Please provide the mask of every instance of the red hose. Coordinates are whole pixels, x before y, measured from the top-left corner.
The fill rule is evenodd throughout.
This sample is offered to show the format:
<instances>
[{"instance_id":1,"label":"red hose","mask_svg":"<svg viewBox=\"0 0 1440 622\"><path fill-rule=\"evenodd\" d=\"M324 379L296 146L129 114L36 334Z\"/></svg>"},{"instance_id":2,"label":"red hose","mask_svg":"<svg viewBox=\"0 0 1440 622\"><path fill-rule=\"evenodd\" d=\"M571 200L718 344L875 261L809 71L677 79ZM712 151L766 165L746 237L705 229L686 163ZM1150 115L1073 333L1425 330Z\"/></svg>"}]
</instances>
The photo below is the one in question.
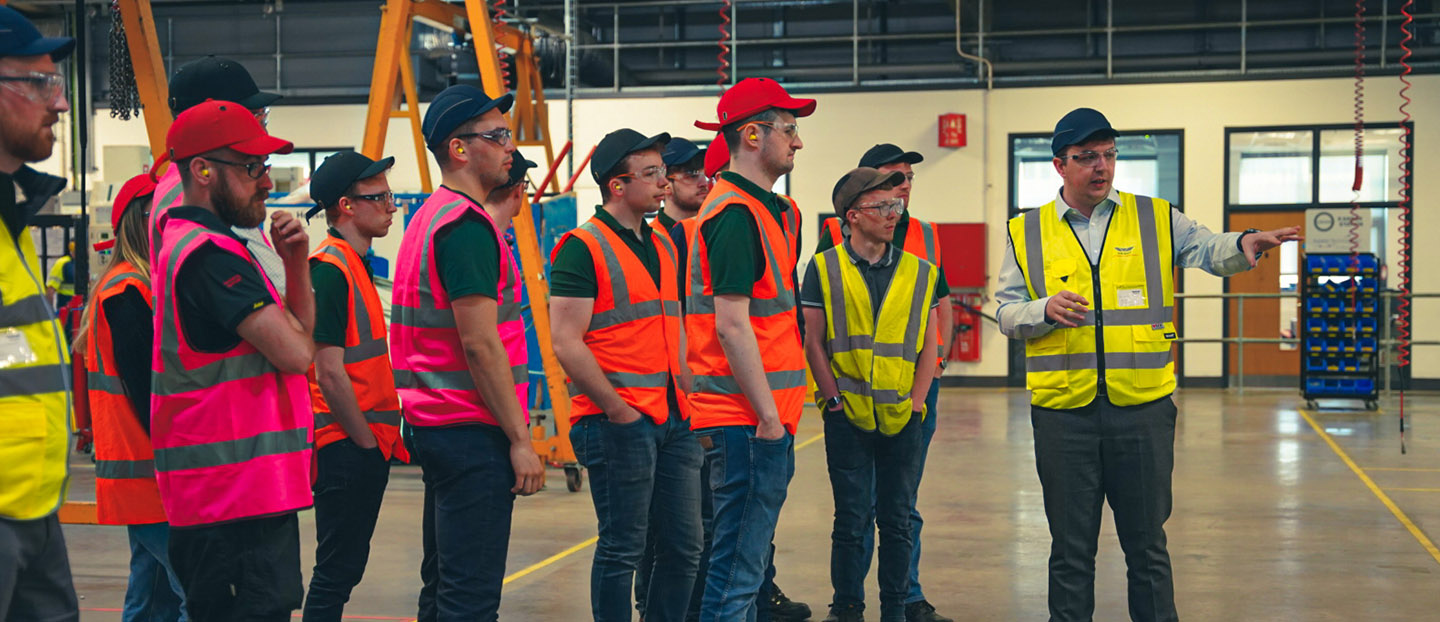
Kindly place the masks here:
<instances>
[{"instance_id":1,"label":"red hose","mask_svg":"<svg viewBox=\"0 0 1440 622\"><path fill-rule=\"evenodd\" d=\"M1351 288L1351 309L1359 309L1358 301L1360 292L1360 262L1359 255L1361 228L1359 199L1363 181L1364 123L1364 73L1365 47L1364 0L1355 0L1354 36L1355 40L1354 55L1354 174L1349 214L1350 218L1348 236L1349 250L1351 254L1351 274L1356 275ZM1358 338L1358 322L1355 322L1350 336L1351 340Z\"/></svg>"},{"instance_id":2,"label":"red hose","mask_svg":"<svg viewBox=\"0 0 1440 622\"><path fill-rule=\"evenodd\" d=\"M1397 352L1397 365L1402 371L1409 367L1411 342L1410 317L1411 250L1412 240L1411 216L1413 208L1411 178L1412 115L1407 111L1411 100L1408 94L1411 84L1408 77L1412 70L1409 60L1412 53L1409 45L1413 40L1413 0L1406 0L1400 9L1404 18L1400 27L1402 37L1399 45L1403 51L1398 61L1402 67L1400 78L1402 85L1399 94L1402 101L1398 109L1402 116L1401 171L1401 202L1399 248L1400 260L1400 275L1397 326L1398 345ZM1406 452L1406 436L1405 391L1408 382L1402 380L1399 395L1400 436L1402 455Z\"/></svg>"},{"instance_id":3,"label":"red hose","mask_svg":"<svg viewBox=\"0 0 1440 622\"><path fill-rule=\"evenodd\" d=\"M717 84L722 91L727 88L730 82L730 75L729 70L731 66L729 58L731 49L728 43L730 39L729 25L731 21L730 14L732 4L731 0L722 0L722 7L719 12L720 22L718 29L720 34L718 45L720 51L716 58L719 62L717 70L718 77Z\"/></svg>"},{"instance_id":4,"label":"red hose","mask_svg":"<svg viewBox=\"0 0 1440 622\"><path fill-rule=\"evenodd\" d=\"M502 86L505 91L513 90L510 55L503 51L503 47L497 40L494 44L496 49L499 68L502 80ZM491 11L492 22L497 26L503 24L503 18L509 14L506 8L506 0L493 0Z\"/></svg>"}]
</instances>

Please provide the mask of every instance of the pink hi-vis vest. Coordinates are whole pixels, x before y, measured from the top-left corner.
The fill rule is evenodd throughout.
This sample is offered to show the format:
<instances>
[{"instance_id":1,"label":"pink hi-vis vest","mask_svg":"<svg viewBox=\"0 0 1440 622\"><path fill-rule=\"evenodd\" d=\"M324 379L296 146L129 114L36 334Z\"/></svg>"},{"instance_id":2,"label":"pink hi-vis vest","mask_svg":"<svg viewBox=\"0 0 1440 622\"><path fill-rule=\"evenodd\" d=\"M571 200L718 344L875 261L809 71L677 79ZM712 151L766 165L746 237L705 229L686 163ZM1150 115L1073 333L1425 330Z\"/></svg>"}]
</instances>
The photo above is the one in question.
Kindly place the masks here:
<instances>
[{"instance_id":1,"label":"pink hi-vis vest","mask_svg":"<svg viewBox=\"0 0 1440 622\"><path fill-rule=\"evenodd\" d=\"M436 262L435 233L472 212L481 216L495 228L492 217L469 198L442 186L425 201L406 227L399 251L393 289L390 347L395 378L406 422L418 426L446 426L470 423L498 425L498 421L475 387L464 354L449 297L442 285ZM521 276L507 244L496 230L496 242L500 252L500 281L498 285L498 331L512 371L518 401L528 422L528 378L526 337L521 315Z\"/></svg>"},{"instance_id":2,"label":"pink hi-vis vest","mask_svg":"<svg viewBox=\"0 0 1440 622\"><path fill-rule=\"evenodd\" d=\"M205 525L280 514L312 506L311 475L312 416L306 376L282 373L245 340L224 353L195 352L183 337L173 280L192 253L208 244L247 259L264 275L241 241L184 218L170 218L165 226L164 243L152 280L156 304L151 407L155 470L166 515L173 527ZM266 284L276 304L284 304L267 278Z\"/></svg>"},{"instance_id":3,"label":"pink hi-vis vest","mask_svg":"<svg viewBox=\"0 0 1440 622\"><path fill-rule=\"evenodd\" d=\"M178 167L172 163L157 181L157 185L152 197L152 205L148 218L150 237L150 263L153 272L157 262L157 257L162 247L162 240L159 234L168 220L168 210L183 203L183 188Z\"/></svg>"}]
</instances>

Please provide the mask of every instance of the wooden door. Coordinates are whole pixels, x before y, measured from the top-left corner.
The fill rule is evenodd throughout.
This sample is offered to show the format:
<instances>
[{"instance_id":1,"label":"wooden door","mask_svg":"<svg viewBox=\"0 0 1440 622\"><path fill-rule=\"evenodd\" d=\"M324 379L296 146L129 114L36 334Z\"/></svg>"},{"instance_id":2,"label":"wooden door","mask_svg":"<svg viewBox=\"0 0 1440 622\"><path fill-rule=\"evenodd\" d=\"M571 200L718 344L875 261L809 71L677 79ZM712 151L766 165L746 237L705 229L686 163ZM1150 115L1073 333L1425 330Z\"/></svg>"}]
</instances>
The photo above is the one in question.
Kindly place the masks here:
<instances>
[{"instance_id":1,"label":"wooden door","mask_svg":"<svg viewBox=\"0 0 1440 622\"><path fill-rule=\"evenodd\" d=\"M1243 371L1239 359L1240 345L1227 343L1228 373L1232 378L1243 373L1245 386L1295 386L1299 375L1300 349L1287 349L1273 343L1245 344ZM1282 318L1296 317L1298 298L1248 298L1243 305L1243 331L1246 338L1274 338L1293 335L1287 319L1282 326ZM1282 267L1280 248L1267 252L1255 268L1228 278L1228 293L1279 293L1281 289ZM1264 212L1231 212L1229 222L1229 231L1241 231L1251 228L1269 230L1298 225L1304 227L1304 211L1268 211ZM1241 304L1236 298L1227 301L1228 328L1227 337L1238 337L1241 332ZM1296 248L1296 266L1303 265L1303 257Z\"/></svg>"}]
</instances>

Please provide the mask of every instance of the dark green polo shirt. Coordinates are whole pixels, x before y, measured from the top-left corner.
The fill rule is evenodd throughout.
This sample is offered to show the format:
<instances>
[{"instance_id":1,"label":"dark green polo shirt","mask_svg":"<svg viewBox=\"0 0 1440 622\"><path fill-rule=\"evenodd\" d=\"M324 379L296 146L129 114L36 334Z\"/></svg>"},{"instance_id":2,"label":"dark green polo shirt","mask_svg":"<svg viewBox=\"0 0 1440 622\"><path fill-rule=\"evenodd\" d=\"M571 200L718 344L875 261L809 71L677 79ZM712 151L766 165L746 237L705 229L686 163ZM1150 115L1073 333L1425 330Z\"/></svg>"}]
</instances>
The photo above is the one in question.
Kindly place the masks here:
<instances>
[{"instance_id":1,"label":"dark green polo shirt","mask_svg":"<svg viewBox=\"0 0 1440 622\"><path fill-rule=\"evenodd\" d=\"M708 250L713 294L752 296L754 284L764 276L765 257L757 222L745 205L737 203L725 206L720 214L701 225L701 232ZM763 189L737 173L726 171L720 174L721 178L732 183L744 193L759 200L767 209L775 220L783 225L785 212L791 208L789 202L777 194Z\"/></svg>"},{"instance_id":2,"label":"dark green polo shirt","mask_svg":"<svg viewBox=\"0 0 1440 622\"><path fill-rule=\"evenodd\" d=\"M895 231L891 243L895 247L901 249L905 248L905 242L908 230L908 223L910 216L906 212L897 222ZM936 298L948 297L951 293L948 287L948 283L942 266L937 265L938 273L938 278L936 286ZM819 236L819 243L815 251L816 255L834 246L832 235L827 234Z\"/></svg>"},{"instance_id":3,"label":"dark green polo shirt","mask_svg":"<svg viewBox=\"0 0 1440 622\"><path fill-rule=\"evenodd\" d=\"M314 332L314 340L319 344L343 347L350 319L349 296L349 285L341 268L312 257L309 261L313 289L315 298L316 316ZM362 257L361 262L365 267L368 276L373 279L373 272L369 261ZM328 230L328 236L342 240L343 236L333 227Z\"/></svg>"},{"instance_id":4,"label":"dark green polo shirt","mask_svg":"<svg viewBox=\"0 0 1440 622\"><path fill-rule=\"evenodd\" d=\"M498 300L498 286L500 279L500 250L494 225L484 216L468 210L461 218L439 230L435 235L435 250L438 275L447 295L451 300L470 295L479 295ZM458 194L465 195L453 189L449 189ZM482 204L467 197L477 205Z\"/></svg>"},{"instance_id":5,"label":"dark green polo shirt","mask_svg":"<svg viewBox=\"0 0 1440 622\"><path fill-rule=\"evenodd\" d=\"M552 296L583 298L595 298L598 294L596 273L592 256L584 241L571 235L556 253L551 269L550 292ZM643 236L623 226L601 206L597 206L595 215L597 219L620 237L645 266L656 286L660 288L660 258L648 225L642 225Z\"/></svg>"}]
</instances>

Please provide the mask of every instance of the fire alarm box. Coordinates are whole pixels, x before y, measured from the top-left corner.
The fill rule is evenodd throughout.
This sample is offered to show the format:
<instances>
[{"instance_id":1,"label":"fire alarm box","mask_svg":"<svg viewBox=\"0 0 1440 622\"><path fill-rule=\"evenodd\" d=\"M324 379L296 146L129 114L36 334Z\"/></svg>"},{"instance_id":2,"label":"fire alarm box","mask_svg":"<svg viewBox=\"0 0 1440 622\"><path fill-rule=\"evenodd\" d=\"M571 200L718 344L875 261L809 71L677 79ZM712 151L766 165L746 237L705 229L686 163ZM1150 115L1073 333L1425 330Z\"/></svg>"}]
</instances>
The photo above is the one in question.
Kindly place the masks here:
<instances>
[{"instance_id":1,"label":"fire alarm box","mask_svg":"<svg viewBox=\"0 0 1440 622\"><path fill-rule=\"evenodd\" d=\"M939 120L939 146L953 148L963 147L967 145L966 132L966 118L964 114L951 113L940 115Z\"/></svg>"}]
</instances>

